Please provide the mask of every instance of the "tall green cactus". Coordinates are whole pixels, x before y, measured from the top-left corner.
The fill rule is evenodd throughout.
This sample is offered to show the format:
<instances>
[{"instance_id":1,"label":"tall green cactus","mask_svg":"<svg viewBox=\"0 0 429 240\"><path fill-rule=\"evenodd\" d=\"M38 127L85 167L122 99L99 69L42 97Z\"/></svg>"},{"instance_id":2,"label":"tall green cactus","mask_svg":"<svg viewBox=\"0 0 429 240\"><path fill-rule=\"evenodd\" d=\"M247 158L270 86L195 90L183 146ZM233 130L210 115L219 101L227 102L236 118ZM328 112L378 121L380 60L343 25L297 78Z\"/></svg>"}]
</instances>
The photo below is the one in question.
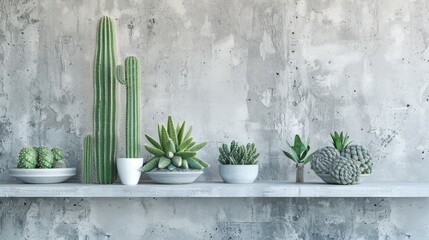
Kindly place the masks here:
<instances>
[{"instance_id":1,"label":"tall green cactus","mask_svg":"<svg viewBox=\"0 0 429 240\"><path fill-rule=\"evenodd\" d=\"M125 59L125 72L123 66L118 66L116 72L118 81L122 84L126 86L127 97L126 104L126 158L136 158L140 157L140 66L138 58L134 56L130 56Z\"/></svg>"},{"instance_id":2,"label":"tall green cactus","mask_svg":"<svg viewBox=\"0 0 429 240\"><path fill-rule=\"evenodd\" d=\"M101 184L110 184L115 182L117 175L116 163L117 145L117 112L116 108L117 92L117 83L115 78L116 56L116 51L115 32L111 17L104 16L98 21L97 34L97 44L94 62L94 70L93 74L94 82L94 136L93 141L94 147L94 160L97 171L97 182Z\"/></svg>"},{"instance_id":3,"label":"tall green cactus","mask_svg":"<svg viewBox=\"0 0 429 240\"><path fill-rule=\"evenodd\" d=\"M83 167L82 165L83 171L82 170L83 178L83 183L91 183L92 181L91 177L92 177L91 173L92 163L93 145L92 141L92 137L91 135L87 135L84 139L83 159Z\"/></svg>"}]
</instances>

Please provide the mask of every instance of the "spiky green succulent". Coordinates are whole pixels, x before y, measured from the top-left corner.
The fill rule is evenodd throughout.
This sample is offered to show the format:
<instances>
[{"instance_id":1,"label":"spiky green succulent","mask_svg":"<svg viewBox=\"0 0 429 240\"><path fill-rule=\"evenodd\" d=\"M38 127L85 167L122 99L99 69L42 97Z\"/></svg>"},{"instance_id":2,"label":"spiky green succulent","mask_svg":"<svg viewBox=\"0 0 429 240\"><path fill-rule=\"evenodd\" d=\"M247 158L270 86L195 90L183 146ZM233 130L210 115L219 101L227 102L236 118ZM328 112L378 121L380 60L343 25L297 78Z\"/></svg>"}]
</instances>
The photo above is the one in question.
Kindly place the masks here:
<instances>
[{"instance_id":1,"label":"spiky green succulent","mask_svg":"<svg viewBox=\"0 0 429 240\"><path fill-rule=\"evenodd\" d=\"M333 147L327 146L316 151L313 155L313 159L311 162L311 169L317 174L329 174L333 161L340 157L340 155L338 151L334 148Z\"/></svg>"},{"instance_id":2,"label":"spiky green succulent","mask_svg":"<svg viewBox=\"0 0 429 240\"><path fill-rule=\"evenodd\" d=\"M258 154L254 143L249 143L246 145L239 145L239 143L235 141L232 141L229 148L227 144L223 144L219 149L219 153L220 153L218 161L224 165L254 165L258 163L259 152Z\"/></svg>"},{"instance_id":3,"label":"spiky green succulent","mask_svg":"<svg viewBox=\"0 0 429 240\"><path fill-rule=\"evenodd\" d=\"M345 157L345 158L353 160L354 162L359 168L361 174L368 174L372 173L373 164L371 155L368 150L364 147L359 145L350 145L345 148L341 151L341 156Z\"/></svg>"},{"instance_id":4,"label":"spiky green succulent","mask_svg":"<svg viewBox=\"0 0 429 240\"><path fill-rule=\"evenodd\" d=\"M297 164L302 163L306 164L312 160L313 156L313 154L308 155L308 154L310 150L310 141L308 137L307 142L308 143L304 143L301 139L301 137L297 134L296 133L294 140L294 145L291 145L288 141L287 143L291 150L290 153L284 150L283 151L283 152L286 156Z\"/></svg>"},{"instance_id":5,"label":"spiky green succulent","mask_svg":"<svg viewBox=\"0 0 429 240\"><path fill-rule=\"evenodd\" d=\"M172 117L168 116L167 126L162 125L158 125L158 133L159 141L157 141L152 137L145 133L146 138L152 145L144 145L148 152L155 156L145 163L141 169L142 172L148 172L157 169L167 169L171 171L177 168L201 170L201 169L209 167L209 164L195 156L198 152L208 143L204 142L197 144L191 135L192 131L192 126L185 132L186 126L186 122L179 123L175 126Z\"/></svg>"},{"instance_id":6,"label":"spiky green succulent","mask_svg":"<svg viewBox=\"0 0 429 240\"><path fill-rule=\"evenodd\" d=\"M38 151L38 156L37 167L40 168L52 168L54 164L54 158L53 154L48 147L40 147Z\"/></svg>"},{"instance_id":7,"label":"spiky green succulent","mask_svg":"<svg viewBox=\"0 0 429 240\"><path fill-rule=\"evenodd\" d=\"M37 161L38 155L36 150L32 147L25 147L20 151L19 156L18 168L29 168L27 169L35 168L37 165Z\"/></svg>"},{"instance_id":8,"label":"spiky green succulent","mask_svg":"<svg viewBox=\"0 0 429 240\"><path fill-rule=\"evenodd\" d=\"M57 147L55 147L51 149L51 151L53 154L54 160L56 161L63 160L64 158L64 154L62 149Z\"/></svg>"},{"instance_id":9,"label":"spiky green succulent","mask_svg":"<svg viewBox=\"0 0 429 240\"><path fill-rule=\"evenodd\" d=\"M332 143L335 148L340 152L345 148L352 142L350 140L349 142L349 137L347 133L342 133L344 132L339 133L335 131L335 132L330 134L333 142Z\"/></svg>"},{"instance_id":10,"label":"spiky green succulent","mask_svg":"<svg viewBox=\"0 0 429 240\"><path fill-rule=\"evenodd\" d=\"M338 184L346 185L355 184L359 182L360 171L358 166L352 161L346 158L342 157L338 157L332 162L330 171L330 175L333 181L337 183Z\"/></svg>"}]
</instances>

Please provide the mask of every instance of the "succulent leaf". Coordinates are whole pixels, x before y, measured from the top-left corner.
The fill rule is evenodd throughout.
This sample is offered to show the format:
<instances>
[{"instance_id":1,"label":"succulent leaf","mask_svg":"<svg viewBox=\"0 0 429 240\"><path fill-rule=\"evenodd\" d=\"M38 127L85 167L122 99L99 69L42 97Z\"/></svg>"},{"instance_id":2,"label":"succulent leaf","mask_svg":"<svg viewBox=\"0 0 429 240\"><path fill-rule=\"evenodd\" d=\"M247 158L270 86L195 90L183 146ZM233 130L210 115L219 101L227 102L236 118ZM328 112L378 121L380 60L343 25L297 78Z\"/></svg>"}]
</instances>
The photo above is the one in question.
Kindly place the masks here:
<instances>
[{"instance_id":1,"label":"succulent leaf","mask_svg":"<svg viewBox=\"0 0 429 240\"><path fill-rule=\"evenodd\" d=\"M153 157L153 158L149 160L149 161L145 163L141 169L142 172L148 172L152 170L158 166L159 161L160 157Z\"/></svg>"},{"instance_id":2,"label":"succulent leaf","mask_svg":"<svg viewBox=\"0 0 429 240\"><path fill-rule=\"evenodd\" d=\"M173 142L175 147L179 146L178 145L178 142L176 130L175 131L173 120L171 116L168 117L167 126L167 131L170 138L171 138Z\"/></svg>"},{"instance_id":3,"label":"succulent leaf","mask_svg":"<svg viewBox=\"0 0 429 240\"><path fill-rule=\"evenodd\" d=\"M153 138L147 134L145 134L146 137L151 144L155 147L159 149L162 149L162 146Z\"/></svg>"},{"instance_id":4,"label":"succulent leaf","mask_svg":"<svg viewBox=\"0 0 429 240\"><path fill-rule=\"evenodd\" d=\"M161 169L165 168L171 163L171 159L164 157L160 157L158 165L158 168Z\"/></svg>"},{"instance_id":5,"label":"succulent leaf","mask_svg":"<svg viewBox=\"0 0 429 240\"><path fill-rule=\"evenodd\" d=\"M150 153L154 154L154 155L159 157L165 155L164 151L155 147L150 146L145 144L144 146L146 150Z\"/></svg>"}]
</instances>

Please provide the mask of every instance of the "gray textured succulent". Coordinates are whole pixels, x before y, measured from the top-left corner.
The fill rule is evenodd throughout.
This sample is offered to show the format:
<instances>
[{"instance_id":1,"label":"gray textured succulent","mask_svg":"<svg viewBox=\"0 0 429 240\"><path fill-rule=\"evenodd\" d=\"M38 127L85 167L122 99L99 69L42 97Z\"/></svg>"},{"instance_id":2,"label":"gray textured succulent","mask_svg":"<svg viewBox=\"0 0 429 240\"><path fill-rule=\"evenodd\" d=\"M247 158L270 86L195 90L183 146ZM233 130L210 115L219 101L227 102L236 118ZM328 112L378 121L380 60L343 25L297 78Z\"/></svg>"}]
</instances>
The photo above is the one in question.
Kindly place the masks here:
<instances>
[{"instance_id":1,"label":"gray textured succulent","mask_svg":"<svg viewBox=\"0 0 429 240\"><path fill-rule=\"evenodd\" d=\"M245 146L246 145L239 145L237 141L232 141L229 148L227 144L223 144L219 149L220 154L218 159L221 164L226 165L253 165L258 164L258 160L259 154L257 151L254 143L249 143Z\"/></svg>"},{"instance_id":2,"label":"gray textured succulent","mask_svg":"<svg viewBox=\"0 0 429 240\"><path fill-rule=\"evenodd\" d=\"M333 147L328 146L320 149L316 151L313 155L311 163L311 169L317 174L329 174L333 161L340 157L340 155L338 151Z\"/></svg>"},{"instance_id":3,"label":"gray textured succulent","mask_svg":"<svg viewBox=\"0 0 429 240\"><path fill-rule=\"evenodd\" d=\"M342 156L348 159L352 159L359 168L361 174L368 174L372 173L373 164L371 155L368 150L364 147L360 145L349 145L342 150L341 155Z\"/></svg>"},{"instance_id":4,"label":"gray textured succulent","mask_svg":"<svg viewBox=\"0 0 429 240\"><path fill-rule=\"evenodd\" d=\"M332 162L330 171L330 175L334 182L344 185L349 185L358 183L360 174L359 168L355 163L355 162L343 157L338 157Z\"/></svg>"}]
</instances>

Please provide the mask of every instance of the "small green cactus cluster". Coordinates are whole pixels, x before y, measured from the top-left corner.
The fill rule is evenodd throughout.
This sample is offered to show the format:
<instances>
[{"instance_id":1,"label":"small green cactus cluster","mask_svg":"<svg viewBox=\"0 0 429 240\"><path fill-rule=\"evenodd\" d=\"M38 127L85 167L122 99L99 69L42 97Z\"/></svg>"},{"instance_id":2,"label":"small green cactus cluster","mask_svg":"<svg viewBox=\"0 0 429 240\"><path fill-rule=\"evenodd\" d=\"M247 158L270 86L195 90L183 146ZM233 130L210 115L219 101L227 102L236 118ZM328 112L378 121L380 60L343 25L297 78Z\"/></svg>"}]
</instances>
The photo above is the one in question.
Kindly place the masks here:
<instances>
[{"instance_id":1,"label":"small green cactus cluster","mask_svg":"<svg viewBox=\"0 0 429 240\"><path fill-rule=\"evenodd\" d=\"M311 168L319 175L330 175L333 183L346 185L347 184L354 184L359 182L359 178L361 174L371 174L373 165L372 158L369 152L365 147L358 145L350 145L349 137L347 133L342 133L335 132L331 134L333 147L328 146L320 149L314 153L312 162L311 163Z\"/></svg>"},{"instance_id":2,"label":"small green cactus cluster","mask_svg":"<svg viewBox=\"0 0 429 240\"><path fill-rule=\"evenodd\" d=\"M20 151L19 156L19 161L17 167L20 168L29 168L27 169L36 168L40 168L67 167L67 163L65 162L64 157L63 151L59 148L54 148L50 149L44 145L40 147L25 147Z\"/></svg>"},{"instance_id":3,"label":"small green cactus cluster","mask_svg":"<svg viewBox=\"0 0 429 240\"><path fill-rule=\"evenodd\" d=\"M235 141L232 141L229 148L227 144L223 144L219 149L219 153L220 153L218 161L224 165L254 165L258 164L259 152L258 154L254 143L249 143L246 145L239 145L239 143Z\"/></svg>"},{"instance_id":4,"label":"small green cactus cluster","mask_svg":"<svg viewBox=\"0 0 429 240\"><path fill-rule=\"evenodd\" d=\"M147 151L155 156L145 163L141 169L142 172L148 172L157 169L166 169L172 171L178 168L200 170L209 167L209 164L195 156L197 152L205 146L206 142L196 144L191 135L192 129L192 125L185 135L185 120L182 124L178 123L175 128L171 115L168 117L167 128L163 125L158 125L158 130L159 142L147 134L145 136L152 145L144 145Z\"/></svg>"}]
</instances>

